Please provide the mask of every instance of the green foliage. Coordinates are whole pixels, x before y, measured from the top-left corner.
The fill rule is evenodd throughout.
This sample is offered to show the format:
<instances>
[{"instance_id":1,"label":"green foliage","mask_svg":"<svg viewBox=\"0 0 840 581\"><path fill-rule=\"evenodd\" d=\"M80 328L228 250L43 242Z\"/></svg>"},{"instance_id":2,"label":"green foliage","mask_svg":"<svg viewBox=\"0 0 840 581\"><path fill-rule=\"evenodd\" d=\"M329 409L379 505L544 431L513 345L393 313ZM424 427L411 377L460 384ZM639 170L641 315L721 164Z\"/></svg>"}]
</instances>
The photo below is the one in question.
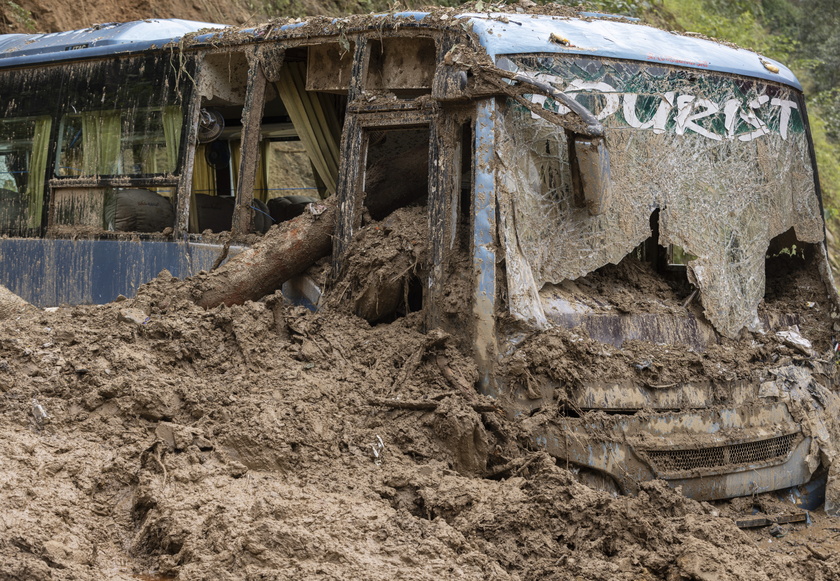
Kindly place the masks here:
<instances>
[{"instance_id":1,"label":"green foliage","mask_svg":"<svg viewBox=\"0 0 840 581\"><path fill-rule=\"evenodd\" d=\"M36 24L31 12L11 0L7 0L6 4L7 8L4 12L10 19L26 32L33 33L37 31Z\"/></svg>"},{"instance_id":2,"label":"green foliage","mask_svg":"<svg viewBox=\"0 0 840 581\"><path fill-rule=\"evenodd\" d=\"M819 115L825 124L825 129L827 137L835 144L840 143L840 87L834 87L817 93L814 99Z\"/></svg>"},{"instance_id":3,"label":"green foliage","mask_svg":"<svg viewBox=\"0 0 840 581\"><path fill-rule=\"evenodd\" d=\"M763 21L764 11L760 0L738 0L734 1L714 0L699 1L693 0L660 0L660 6L675 17L677 21L685 30L700 33L710 37L731 42L777 60L787 61L796 46L796 39L783 34L769 35Z\"/></svg>"},{"instance_id":4,"label":"green foliage","mask_svg":"<svg viewBox=\"0 0 840 581\"><path fill-rule=\"evenodd\" d=\"M653 9L653 2L646 0L590 0L576 3L583 8L606 13L624 15L632 17L640 17L649 11Z\"/></svg>"},{"instance_id":5,"label":"green foliage","mask_svg":"<svg viewBox=\"0 0 840 581\"><path fill-rule=\"evenodd\" d=\"M809 111L811 121L811 128L814 144L827 218L833 219L833 232L840 232L840 162L840 146L831 142L828 136L827 126L820 114L819 107L815 107Z\"/></svg>"}]
</instances>

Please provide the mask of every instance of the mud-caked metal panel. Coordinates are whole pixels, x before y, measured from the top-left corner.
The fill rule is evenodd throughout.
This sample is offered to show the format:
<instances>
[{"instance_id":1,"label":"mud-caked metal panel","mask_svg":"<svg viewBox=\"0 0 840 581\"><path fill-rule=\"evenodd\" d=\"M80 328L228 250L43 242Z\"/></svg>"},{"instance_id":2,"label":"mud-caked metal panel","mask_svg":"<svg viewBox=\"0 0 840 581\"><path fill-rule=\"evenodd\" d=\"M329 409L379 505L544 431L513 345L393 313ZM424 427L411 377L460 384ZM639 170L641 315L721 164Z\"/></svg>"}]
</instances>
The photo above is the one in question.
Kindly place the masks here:
<instances>
[{"instance_id":1,"label":"mud-caked metal panel","mask_svg":"<svg viewBox=\"0 0 840 581\"><path fill-rule=\"evenodd\" d=\"M3 239L0 243L0 283L29 302L41 307L69 304L108 303L120 295L133 296L141 285L153 279L164 269L179 278L209 269L221 251L221 246L208 244L193 244L167 241L91 240Z\"/></svg>"}]
</instances>

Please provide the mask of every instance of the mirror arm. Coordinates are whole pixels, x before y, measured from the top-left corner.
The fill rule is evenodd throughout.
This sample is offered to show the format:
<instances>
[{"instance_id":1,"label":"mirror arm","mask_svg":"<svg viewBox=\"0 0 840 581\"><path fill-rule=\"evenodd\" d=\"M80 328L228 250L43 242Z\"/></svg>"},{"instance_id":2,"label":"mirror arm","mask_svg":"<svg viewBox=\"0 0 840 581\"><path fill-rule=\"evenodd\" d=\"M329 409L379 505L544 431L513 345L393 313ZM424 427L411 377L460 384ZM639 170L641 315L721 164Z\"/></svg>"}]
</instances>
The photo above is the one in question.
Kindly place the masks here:
<instances>
[{"instance_id":1,"label":"mirror arm","mask_svg":"<svg viewBox=\"0 0 840 581\"><path fill-rule=\"evenodd\" d=\"M593 113L587 109L577 101L563 92L556 89L548 83L542 82L520 73L514 73L506 71L502 69L497 69L500 76L510 79L524 85L528 85L537 89L540 93L550 97L565 106L581 119L585 128L583 134L589 137L604 137L604 130L603 126Z\"/></svg>"}]
</instances>

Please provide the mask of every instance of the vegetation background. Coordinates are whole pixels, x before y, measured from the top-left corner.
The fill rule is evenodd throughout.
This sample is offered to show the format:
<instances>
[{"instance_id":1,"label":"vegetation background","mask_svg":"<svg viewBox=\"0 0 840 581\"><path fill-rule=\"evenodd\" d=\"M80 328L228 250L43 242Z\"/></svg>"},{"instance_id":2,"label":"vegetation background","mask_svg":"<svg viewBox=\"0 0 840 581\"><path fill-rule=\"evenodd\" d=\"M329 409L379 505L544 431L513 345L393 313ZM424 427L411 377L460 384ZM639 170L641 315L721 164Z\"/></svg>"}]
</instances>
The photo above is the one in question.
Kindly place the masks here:
<instances>
[{"instance_id":1,"label":"vegetation background","mask_svg":"<svg viewBox=\"0 0 840 581\"><path fill-rule=\"evenodd\" d=\"M796 74L804 86L822 187L829 245L835 272L840 272L840 0L567 0L561 3L589 9L636 17L648 23L671 30L689 31L732 42L787 64ZM306 15L336 15L421 7L431 0L240 0L41 0L0 0L0 33L52 32L76 29L99 23L149 18L178 18L235 24L253 24L277 17L300 17ZM493 0L474 0L472 9L492 10ZM456 6L462 3L457 0L438 0L437 5ZM542 5L547 0L535 0Z\"/></svg>"}]
</instances>

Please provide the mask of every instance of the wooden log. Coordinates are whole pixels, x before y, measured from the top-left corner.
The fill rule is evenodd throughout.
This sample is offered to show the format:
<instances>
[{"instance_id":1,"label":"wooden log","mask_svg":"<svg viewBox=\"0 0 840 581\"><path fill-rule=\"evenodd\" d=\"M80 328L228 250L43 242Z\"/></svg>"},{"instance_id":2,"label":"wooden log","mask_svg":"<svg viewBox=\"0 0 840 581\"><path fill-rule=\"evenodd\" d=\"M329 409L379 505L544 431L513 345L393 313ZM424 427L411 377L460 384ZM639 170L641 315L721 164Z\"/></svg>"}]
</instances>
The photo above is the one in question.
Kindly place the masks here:
<instances>
[{"instance_id":1,"label":"wooden log","mask_svg":"<svg viewBox=\"0 0 840 581\"><path fill-rule=\"evenodd\" d=\"M220 267L199 280L196 286L197 304L205 308L212 308L221 304L228 305L241 304L249 300L257 300L275 291L286 281L305 270L319 259L329 255L332 249L332 236L335 229L337 210L333 200L328 200L321 204L311 204L312 209L295 218L270 229L259 242L250 248L236 255Z\"/></svg>"}]
</instances>

